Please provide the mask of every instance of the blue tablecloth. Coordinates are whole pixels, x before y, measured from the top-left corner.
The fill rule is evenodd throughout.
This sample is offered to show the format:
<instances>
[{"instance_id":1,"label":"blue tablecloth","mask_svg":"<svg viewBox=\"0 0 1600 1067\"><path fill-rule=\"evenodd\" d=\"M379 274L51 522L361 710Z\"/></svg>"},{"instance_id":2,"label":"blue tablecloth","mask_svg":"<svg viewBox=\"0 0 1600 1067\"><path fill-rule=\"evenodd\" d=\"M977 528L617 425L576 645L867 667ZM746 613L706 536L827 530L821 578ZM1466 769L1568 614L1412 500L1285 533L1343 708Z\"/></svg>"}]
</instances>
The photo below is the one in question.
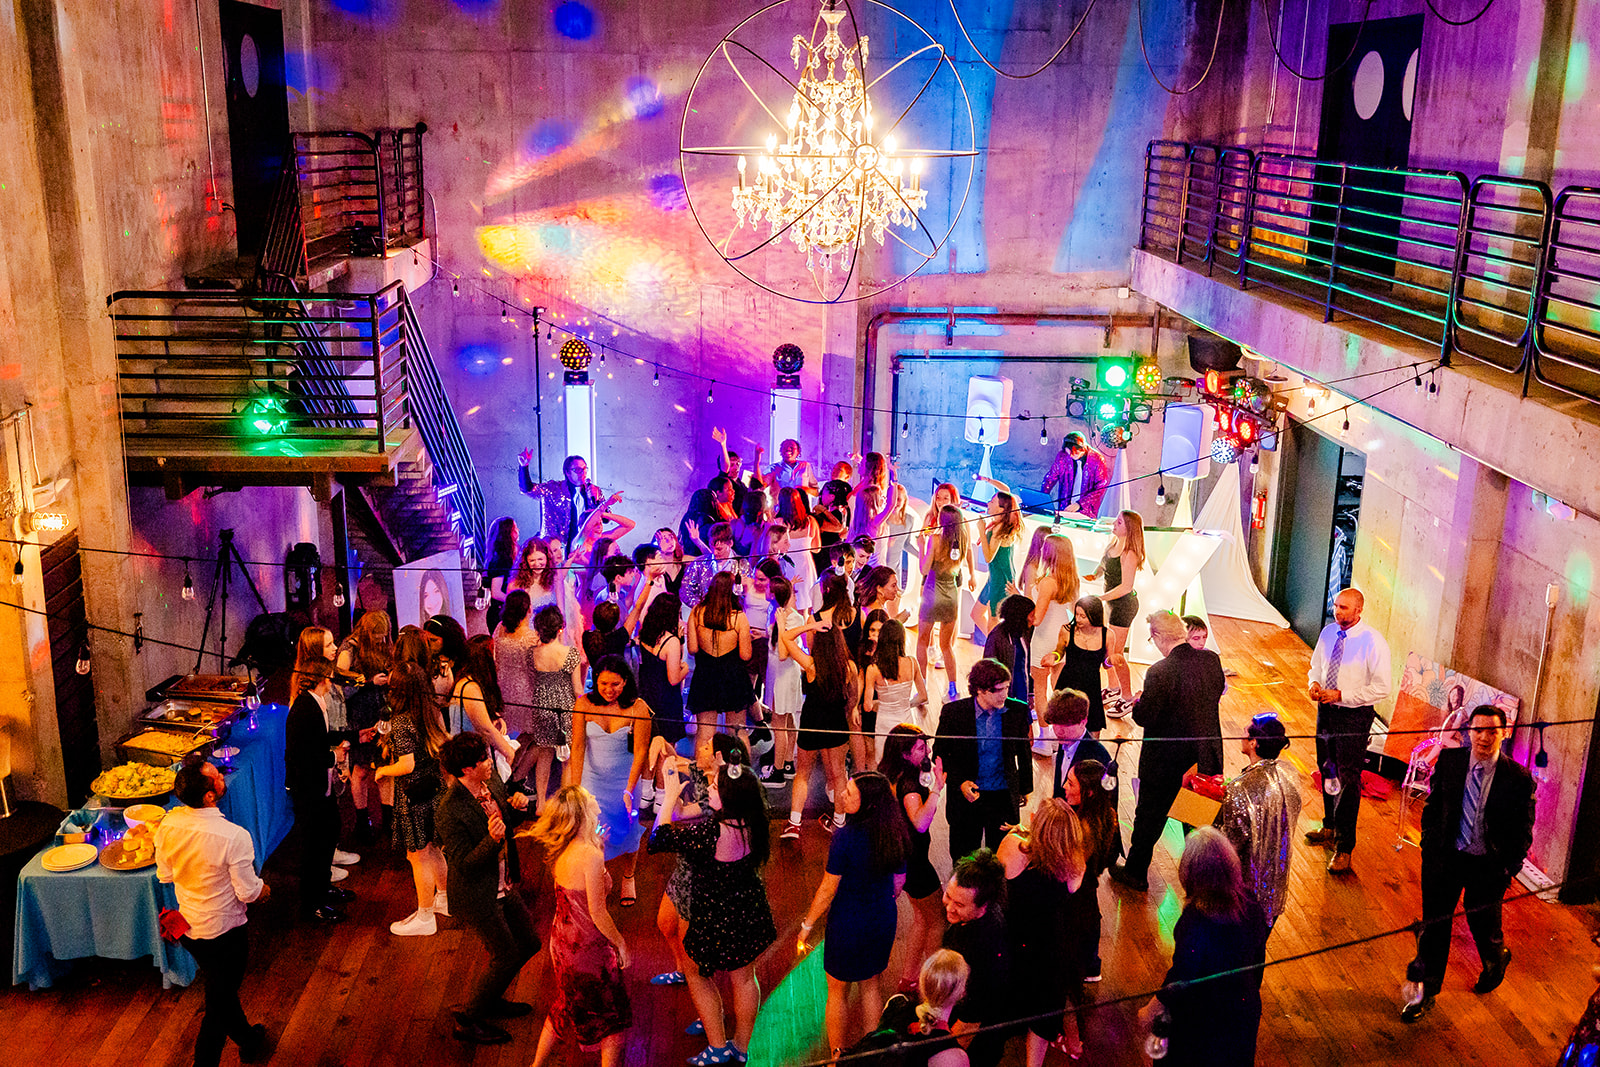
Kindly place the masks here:
<instances>
[{"instance_id":1,"label":"blue tablecloth","mask_svg":"<svg viewBox=\"0 0 1600 1067\"><path fill-rule=\"evenodd\" d=\"M159 910L177 906L172 886L159 884L153 867L135 872L115 872L96 864L74 872L54 873L43 869L40 852L22 871L18 879L13 966L13 984L28 983L31 989L46 988L70 967L67 961L89 956L131 960L150 955L166 986L190 984L197 969L193 957L181 946L162 941L159 928ZM283 748L287 708L268 704L257 711L255 731L241 721L229 742L240 749L227 776L227 791L219 805L226 817L249 832L255 845L257 871L287 834L293 819L284 785Z\"/></svg>"}]
</instances>

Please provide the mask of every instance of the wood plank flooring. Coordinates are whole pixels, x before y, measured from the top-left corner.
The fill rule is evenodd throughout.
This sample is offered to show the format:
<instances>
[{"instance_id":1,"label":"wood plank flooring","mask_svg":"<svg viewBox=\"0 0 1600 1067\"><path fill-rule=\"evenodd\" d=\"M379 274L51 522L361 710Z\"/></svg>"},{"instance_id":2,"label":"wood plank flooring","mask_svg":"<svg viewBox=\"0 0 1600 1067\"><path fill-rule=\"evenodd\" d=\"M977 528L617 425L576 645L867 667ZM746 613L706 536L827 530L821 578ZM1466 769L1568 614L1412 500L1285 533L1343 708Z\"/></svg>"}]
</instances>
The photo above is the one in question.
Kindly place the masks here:
<instances>
[{"instance_id":1,"label":"wood plank flooring","mask_svg":"<svg viewBox=\"0 0 1600 1067\"><path fill-rule=\"evenodd\" d=\"M455 1042L447 1007L459 1000L485 961L473 938L451 919L432 938L394 938L385 927L411 910L414 893L404 856L385 848L371 849L344 884L359 893L347 922L329 932L294 925L293 839L266 866L277 894L251 912L252 962L242 993L247 1012L280 1037L273 1064L361 1066L410 1062L505 1067L530 1064L552 981L544 952L524 970L510 995L536 1004L533 1016L511 1022L512 1044L478 1049ZM1596 911L1529 899L1506 907L1506 935L1515 957L1503 987L1485 997L1470 992L1479 967L1464 923L1458 922L1447 983L1434 1013L1412 1028L1397 1019L1397 987L1414 946L1406 935L1268 968L1257 1063L1295 1065L1550 1065L1595 985L1589 969L1600 956L1590 937L1600 924ZM125 962L85 959L54 990L31 993L21 986L0 992L0 1029L9 1063L164 1067L189 1063L203 1003L202 987L164 991L148 960ZM1354 875L1335 879L1324 873L1325 852L1297 845L1290 906L1269 942L1269 960L1289 957L1324 945L1402 926L1420 913L1417 850L1394 851L1397 801L1364 801ZM612 910L634 953L629 979L635 1013L624 1062L655 1067L679 1064L705 1046L682 1031L695 1014L683 987L651 987L648 978L671 967L654 915L671 859L651 856L639 867L639 906ZM1103 1001L1148 991L1159 984L1170 958L1170 929L1182 907L1171 850L1182 848L1175 824L1169 824L1145 895L1102 886L1104 980L1095 990ZM1226 665L1238 672L1223 703L1224 733L1238 734L1253 713L1275 709L1293 734L1311 731L1314 711L1302 694L1309 651L1291 632L1220 618L1213 621ZM781 937L757 967L763 988L772 990L792 966L792 941L825 859L827 837L812 823L799 843L775 842L766 878ZM1134 1001L1092 1010L1086 1028L1088 1065L1143 1065ZM1310 790L1311 743L1296 741L1288 753L1305 777L1306 823L1320 816L1321 802ZM555 1060L561 1064L596 1063L596 1057L567 1048ZM1138 749L1126 745L1120 772L1130 778ZM958 659L964 667L977 654L968 642L958 642ZM1234 774L1244 761L1230 742L1227 769ZM530 889L536 912L548 896L538 882ZM1124 787L1124 830L1131 818L1131 789ZM1105 739L1137 733L1115 722ZM1020 1042L1013 1042L1006 1064L1021 1064ZM786 794L773 796L774 809L785 808ZM1050 1064L1069 1062L1052 1051Z\"/></svg>"}]
</instances>

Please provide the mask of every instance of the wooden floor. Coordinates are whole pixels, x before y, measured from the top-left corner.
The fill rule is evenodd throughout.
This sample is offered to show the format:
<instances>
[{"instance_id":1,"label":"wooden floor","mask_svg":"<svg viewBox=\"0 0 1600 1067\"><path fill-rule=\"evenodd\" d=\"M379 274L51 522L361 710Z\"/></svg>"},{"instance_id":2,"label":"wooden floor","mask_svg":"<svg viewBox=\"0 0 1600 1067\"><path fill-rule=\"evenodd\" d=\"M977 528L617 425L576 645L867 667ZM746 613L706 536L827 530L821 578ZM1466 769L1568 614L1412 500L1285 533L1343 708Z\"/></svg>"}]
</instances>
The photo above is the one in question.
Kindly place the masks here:
<instances>
[{"instance_id":1,"label":"wooden floor","mask_svg":"<svg viewBox=\"0 0 1600 1067\"><path fill-rule=\"evenodd\" d=\"M278 1036L277 1064L351 1065L410 1063L528 1065L549 994L551 972L544 952L525 969L510 995L536 1004L534 1016L511 1023L514 1041L480 1050L454 1041L446 1008L459 1000L484 959L471 937L448 919L434 938L392 938L386 925L411 910L412 886L403 855L372 849L344 884L359 893L349 921L330 932L294 926L293 838L267 864L266 876L278 891L271 902L251 909L252 965L242 993L247 1012ZM1589 968L1600 955L1590 937L1600 925L1596 912L1528 899L1506 908L1506 940L1516 954L1503 987L1485 997L1470 992L1479 967L1463 922L1458 922L1450 972L1436 1012L1412 1028L1397 1020L1397 989L1413 944L1404 935L1267 969L1258 1064L1550 1065L1594 987ZM204 998L200 987L164 992L150 963L85 960L55 990L0 992L4 1063L64 1065L188 1064ZM1394 852L1396 804L1365 801L1353 877L1329 878L1323 850L1297 846L1290 906L1269 943L1269 960L1407 924L1420 912L1416 849ZM629 978L635 1015L625 1057L628 1065L676 1065L705 1046L682 1032L695 1013L683 987L651 987L647 978L670 967L653 919L670 859L654 857L640 867L638 907L612 910L634 953ZM1096 995L1107 1000L1146 992L1158 985L1170 958L1170 930L1181 908L1171 855L1158 847L1148 895L1102 886L1104 975ZM1219 619L1215 622L1226 665L1239 672L1223 705L1224 733L1237 733L1258 710L1277 710L1294 733L1309 731L1312 711L1302 694L1308 650L1291 632ZM813 824L798 846L776 841L766 877L781 937L758 966L763 988L772 989L793 963L789 949L825 858L826 836ZM1143 1065L1132 1002L1094 1010L1088 1018L1086 1065ZM1305 772L1311 769L1310 742L1295 742L1288 754ZM596 1058L568 1049L557 1063L591 1063ZM1320 801L1306 784L1307 816L1320 816ZM1237 772L1244 759L1230 743L1228 771ZM1137 749L1128 746L1121 766L1129 778ZM1020 1043L1013 1042L1007 1064L1021 1064ZM1179 847L1174 823L1163 845ZM961 642L963 665L975 653Z\"/></svg>"}]
</instances>

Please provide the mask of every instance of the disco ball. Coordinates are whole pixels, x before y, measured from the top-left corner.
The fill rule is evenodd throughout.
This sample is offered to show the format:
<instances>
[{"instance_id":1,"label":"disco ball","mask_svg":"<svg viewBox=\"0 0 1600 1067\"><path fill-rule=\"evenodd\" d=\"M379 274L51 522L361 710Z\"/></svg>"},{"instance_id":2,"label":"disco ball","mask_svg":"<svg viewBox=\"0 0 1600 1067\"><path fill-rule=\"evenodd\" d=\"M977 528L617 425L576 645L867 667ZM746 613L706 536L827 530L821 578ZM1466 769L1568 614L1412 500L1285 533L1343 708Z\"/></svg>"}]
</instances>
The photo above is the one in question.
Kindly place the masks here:
<instances>
[{"instance_id":1,"label":"disco ball","mask_svg":"<svg viewBox=\"0 0 1600 1067\"><path fill-rule=\"evenodd\" d=\"M1213 438L1210 453L1210 457L1213 461L1224 464L1232 463L1238 459L1241 453L1238 444L1230 437L1220 435Z\"/></svg>"},{"instance_id":2,"label":"disco ball","mask_svg":"<svg viewBox=\"0 0 1600 1067\"><path fill-rule=\"evenodd\" d=\"M780 374L791 375L800 373L803 367L805 358L804 352L799 346L792 343L786 343L778 347L773 354L773 365Z\"/></svg>"},{"instance_id":3,"label":"disco ball","mask_svg":"<svg viewBox=\"0 0 1600 1067\"><path fill-rule=\"evenodd\" d=\"M1258 378L1242 377L1234 380L1232 392L1234 402L1241 407L1259 414L1269 406L1271 398L1271 388L1266 382Z\"/></svg>"},{"instance_id":4,"label":"disco ball","mask_svg":"<svg viewBox=\"0 0 1600 1067\"><path fill-rule=\"evenodd\" d=\"M589 368L592 357L591 349L581 338L573 337L564 343L559 352L559 358L562 365L565 369L575 372L584 372Z\"/></svg>"},{"instance_id":5,"label":"disco ball","mask_svg":"<svg viewBox=\"0 0 1600 1067\"><path fill-rule=\"evenodd\" d=\"M1104 429L1100 436L1100 442L1103 448L1110 450L1119 450L1127 448L1135 432L1133 426L1112 426Z\"/></svg>"}]
</instances>

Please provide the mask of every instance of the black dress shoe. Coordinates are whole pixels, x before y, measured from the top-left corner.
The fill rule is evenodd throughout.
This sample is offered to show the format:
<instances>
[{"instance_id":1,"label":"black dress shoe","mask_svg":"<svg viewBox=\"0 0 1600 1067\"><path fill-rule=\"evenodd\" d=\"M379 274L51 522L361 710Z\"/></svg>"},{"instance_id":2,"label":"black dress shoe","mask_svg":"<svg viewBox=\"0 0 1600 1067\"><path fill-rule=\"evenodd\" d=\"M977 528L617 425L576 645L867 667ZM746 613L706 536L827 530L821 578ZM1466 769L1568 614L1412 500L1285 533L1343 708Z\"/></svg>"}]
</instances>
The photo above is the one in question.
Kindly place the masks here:
<instances>
[{"instance_id":1,"label":"black dress shoe","mask_svg":"<svg viewBox=\"0 0 1600 1067\"><path fill-rule=\"evenodd\" d=\"M476 1044L496 1044L509 1042L512 1036L503 1029L481 1019L465 1017L458 1013L454 1036L460 1040Z\"/></svg>"},{"instance_id":2,"label":"black dress shoe","mask_svg":"<svg viewBox=\"0 0 1600 1067\"><path fill-rule=\"evenodd\" d=\"M498 1019L522 1017L532 1013L532 1004L501 999L487 1008L483 1013L485 1017Z\"/></svg>"},{"instance_id":3,"label":"black dress shoe","mask_svg":"<svg viewBox=\"0 0 1600 1067\"><path fill-rule=\"evenodd\" d=\"M1503 980L1507 966L1512 958L1510 950L1502 947L1499 958L1496 962L1485 967L1474 987L1474 993L1485 994L1492 991L1500 985Z\"/></svg>"},{"instance_id":4,"label":"black dress shoe","mask_svg":"<svg viewBox=\"0 0 1600 1067\"><path fill-rule=\"evenodd\" d=\"M357 898L356 894L351 890L336 886L332 886L327 892L327 898L334 906L345 904Z\"/></svg>"},{"instance_id":5,"label":"black dress shoe","mask_svg":"<svg viewBox=\"0 0 1600 1067\"><path fill-rule=\"evenodd\" d=\"M1109 872L1111 879L1119 884L1136 891L1143 892L1148 890L1148 877L1133 874L1122 862L1114 863Z\"/></svg>"},{"instance_id":6,"label":"black dress shoe","mask_svg":"<svg viewBox=\"0 0 1600 1067\"><path fill-rule=\"evenodd\" d=\"M244 1063L253 1063L265 1061L271 1054L273 1043L264 1024L255 1024L250 1027L250 1035L247 1041L240 1044L238 1053L240 1061Z\"/></svg>"},{"instance_id":7,"label":"black dress shoe","mask_svg":"<svg viewBox=\"0 0 1600 1067\"><path fill-rule=\"evenodd\" d=\"M1337 835L1334 829L1323 828L1307 832L1304 836L1307 845L1320 845L1325 846L1337 844Z\"/></svg>"},{"instance_id":8,"label":"black dress shoe","mask_svg":"<svg viewBox=\"0 0 1600 1067\"><path fill-rule=\"evenodd\" d=\"M1435 996L1427 993L1421 1000L1413 1004L1408 1004L1401 1009L1400 1016L1401 1020L1407 1024L1415 1023L1432 1009L1435 1003Z\"/></svg>"},{"instance_id":9,"label":"black dress shoe","mask_svg":"<svg viewBox=\"0 0 1600 1067\"><path fill-rule=\"evenodd\" d=\"M331 925L344 920L346 916L342 911L330 905L325 905L312 912L301 916L302 921L315 925Z\"/></svg>"}]
</instances>

